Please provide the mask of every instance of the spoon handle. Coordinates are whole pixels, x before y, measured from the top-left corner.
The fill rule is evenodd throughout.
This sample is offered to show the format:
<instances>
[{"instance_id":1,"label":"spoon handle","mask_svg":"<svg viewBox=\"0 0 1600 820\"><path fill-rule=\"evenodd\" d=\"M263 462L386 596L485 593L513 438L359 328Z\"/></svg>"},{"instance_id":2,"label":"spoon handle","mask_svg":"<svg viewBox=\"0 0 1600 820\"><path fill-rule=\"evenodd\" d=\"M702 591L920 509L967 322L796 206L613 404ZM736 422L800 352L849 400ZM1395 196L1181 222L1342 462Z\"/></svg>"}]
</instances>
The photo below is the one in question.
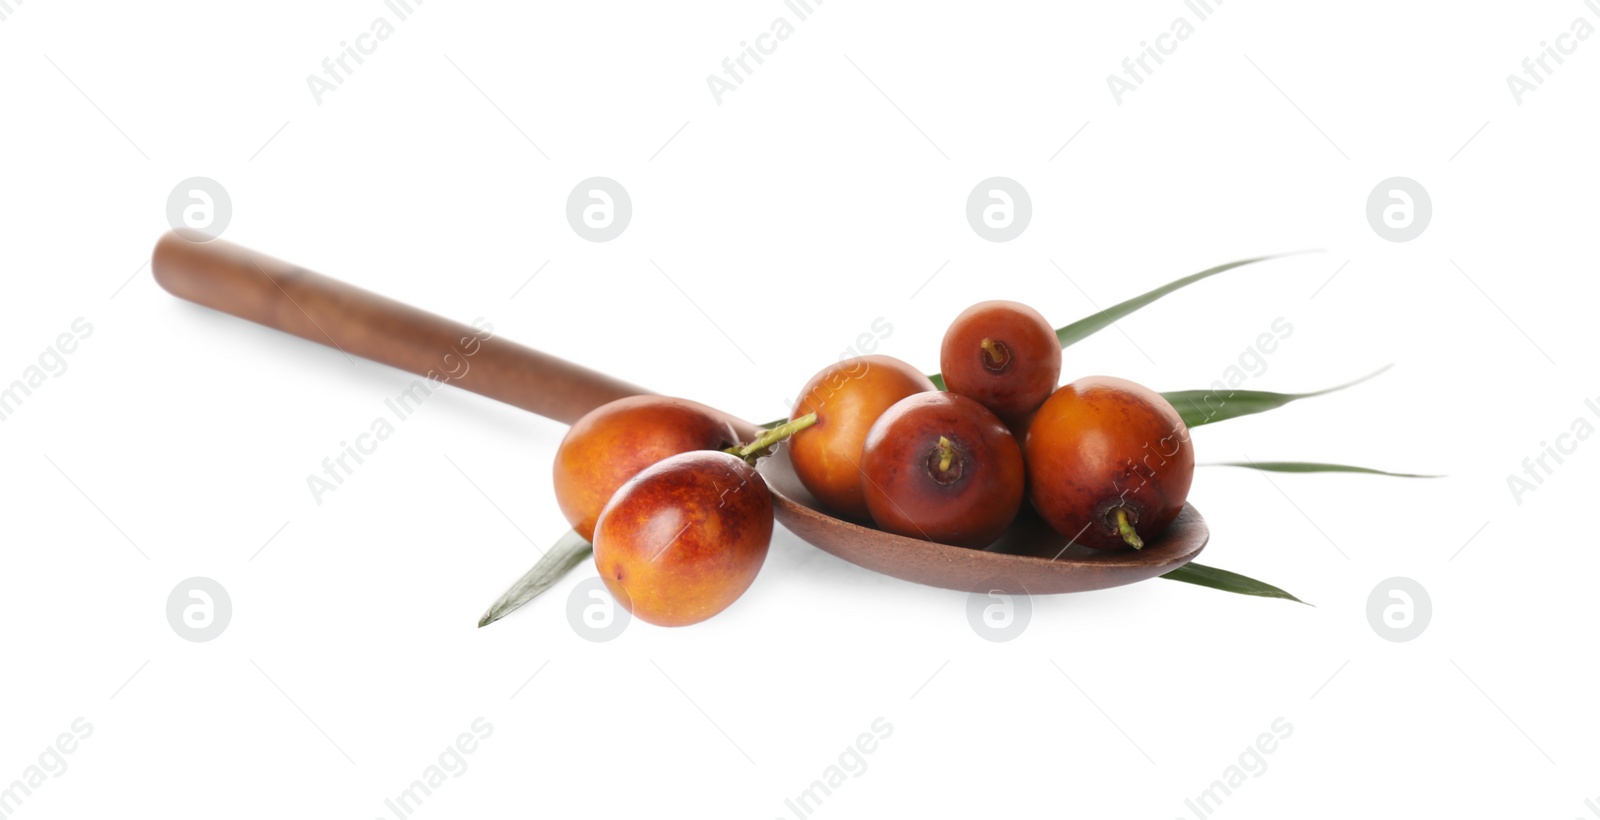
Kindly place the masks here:
<instances>
[{"instance_id":1,"label":"spoon handle","mask_svg":"<svg viewBox=\"0 0 1600 820\"><path fill-rule=\"evenodd\" d=\"M175 296L360 357L451 384L570 425L593 408L619 398L652 392L495 336L481 329L444 318L222 240L195 243L171 231L160 239L152 255L152 270L157 283Z\"/></svg>"}]
</instances>

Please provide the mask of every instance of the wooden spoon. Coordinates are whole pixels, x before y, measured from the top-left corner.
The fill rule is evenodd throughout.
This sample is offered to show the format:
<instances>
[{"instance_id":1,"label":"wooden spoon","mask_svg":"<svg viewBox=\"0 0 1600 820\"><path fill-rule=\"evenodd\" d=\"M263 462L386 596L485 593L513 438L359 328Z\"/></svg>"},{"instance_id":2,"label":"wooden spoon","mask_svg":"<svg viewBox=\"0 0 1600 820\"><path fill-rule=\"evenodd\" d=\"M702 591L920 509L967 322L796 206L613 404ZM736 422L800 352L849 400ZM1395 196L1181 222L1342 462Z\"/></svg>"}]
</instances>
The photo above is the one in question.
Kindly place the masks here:
<instances>
[{"instance_id":1,"label":"wooden spoon","mask_svg":"<svg viewBox=\"0 0 1600 820\"><path fill-rule=\"evenodd\" d=\"M500 338L479 339L475 329L221 240L194 242L172 231L161 238L153 253L152 268L156 281L175 296L418 375L462 372L449 383L569 425L594 408L618 398L653 392ZM909 581L957 590L1039 593L1077 592L1123 585L1165 574L1191 561L1208 542L1208 530L1198 511L1188 505L1166 532L1140 550L1096 551L1072 544L1033 515L1024 515L997 543L982 551L897 536L829 515L805 489L792 470L785 447L761 463L761 471L773 491L777 518L803 540L852 563ZM757 425L733 418L742 435L753 436Z\"/></svg>"}]
</instances>

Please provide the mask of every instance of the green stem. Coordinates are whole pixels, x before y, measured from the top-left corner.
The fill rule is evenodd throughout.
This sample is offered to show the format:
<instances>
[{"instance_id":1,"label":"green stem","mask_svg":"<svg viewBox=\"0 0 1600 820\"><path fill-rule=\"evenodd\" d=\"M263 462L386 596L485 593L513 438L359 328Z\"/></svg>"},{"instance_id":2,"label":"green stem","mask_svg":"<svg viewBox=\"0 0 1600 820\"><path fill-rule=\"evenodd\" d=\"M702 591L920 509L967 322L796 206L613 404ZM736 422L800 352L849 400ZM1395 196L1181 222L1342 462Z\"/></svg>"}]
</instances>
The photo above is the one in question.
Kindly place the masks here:
<instances>
[{"instance_id":1,"label":"green stem","mask_svg":"<svg viewBox=\"0 0 1600 820\"><path fill-rule=\"evenodd\" d=\"M1144 543L1128 519L1127 510L1120 506L1115 509L1115 515L1118 532L1128 545L1136 549L1143 549Z\"/></svg>"},{"instance_id":2,"label":"green stem","mask_svg":"<svg viewBox=\"0 0 1600 820\"><path fill-rule=\"evenodd\" d=\"M764 455L767 450L798 432L811 426L818 420L815 413L808 414L765 431L749 443L728 448L724 451L735 455L752 463Z\"/></svg>"}]
</instances>

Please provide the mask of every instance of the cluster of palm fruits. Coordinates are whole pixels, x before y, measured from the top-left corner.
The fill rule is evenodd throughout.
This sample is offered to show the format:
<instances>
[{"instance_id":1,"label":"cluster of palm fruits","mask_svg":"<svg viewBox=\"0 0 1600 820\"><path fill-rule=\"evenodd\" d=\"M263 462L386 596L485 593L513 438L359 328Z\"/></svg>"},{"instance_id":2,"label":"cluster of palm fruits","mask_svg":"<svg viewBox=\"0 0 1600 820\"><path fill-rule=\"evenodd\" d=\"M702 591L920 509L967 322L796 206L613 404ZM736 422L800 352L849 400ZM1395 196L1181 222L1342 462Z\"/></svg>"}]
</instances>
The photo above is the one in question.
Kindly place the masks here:
<instances>
[{"instance_id":1,"label":"cluster of palm fruits","mask_svg":"<svg viewBox=\"0 0 1600 820\"><path fill-rule=\"evenodd\" d=\"M578 533L595 545L595 561L601 578L619 604L643 620L665 626L693 624L721 612L748 589L765 560L773 527L773 501L764 481L752 466L755 458L798 426L786 425L742 447L729 419L708 407L688 400L658 396L636 396L610 402L584 416L569 430L555 456L554 483L559 508Z\"/></svg>"},{"instance_id":2,"label":"cluster of palm fruits","mask_svg":"<svg viewBox=\"0 0 1600 820\"><path fill-rule=\"evenodd\" d=\"M940 348L943 389L904 361L877 354L847 359L823 369L806 384L788 422L742 445L729 419L705 406L679 399L648 396L613 401L584 417L569 431L555 458L555 489L561 509L578 533L593 543L598 573L620 604L645 621L662 625L694 624L724 610L750 586L764 561L773 528L773 498L753 463L787 438L795 474L823 506L840 517L873 523L886 532L980 550L1000 537L1028 501L1041 518L1073 543L1094 549L1138 548L1164 531L1184 506L1195 463L1188 431L1176 410L1160 395L1135 383L1111 377L1086 377L1058 387L1062 360L1058 335L1038 312L1018 302L990 301L973 306L954 319Z\"/></svg>"},{"instance_id":3,"label":"cluster of palm fruits","mask_svg":"<svg viewBox=\"0 0 1600 820\"><path fill-rule=\"evenodd\" d=\"M837 515L874 522L881 529L910 537L979 549L989 545L1011 525L1026 499L1046 522L1077 545L1100 549L1143 546L1143 539L1159 536L1183 508L1195 464L1188 431L1176 410L1160 395L1135 383L1111 377L1086 377L1057 388L1062 361L1057 333L1036 310L1016 302L992 301L974 305L956 318L943 339L940 359L945 392L906 363L880 355L847 360L816 374L795 407L795 417L815 413L817 422L795 435L790 446L795 473L816 498Z\"/></svg>"}]
</instances>

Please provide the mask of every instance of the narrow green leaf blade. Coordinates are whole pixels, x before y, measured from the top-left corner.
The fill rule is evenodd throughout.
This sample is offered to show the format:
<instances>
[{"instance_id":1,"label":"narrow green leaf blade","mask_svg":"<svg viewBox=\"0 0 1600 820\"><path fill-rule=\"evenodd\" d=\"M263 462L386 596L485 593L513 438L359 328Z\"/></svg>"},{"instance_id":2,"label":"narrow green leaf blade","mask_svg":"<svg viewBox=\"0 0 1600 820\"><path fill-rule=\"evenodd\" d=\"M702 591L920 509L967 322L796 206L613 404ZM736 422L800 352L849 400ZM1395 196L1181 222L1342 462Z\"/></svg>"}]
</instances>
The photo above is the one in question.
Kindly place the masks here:
<instances>
[{"instance_id":1,"label":"narrow green leaf blade","mask_svg":"<svg viewBox=\"0 0 1600 820\"><path fill-rule=\"evenodd\" d=\"M1217 389L1176 391L1161 394L1179 413L1186 425L1191 428L1202 425L1264 412L1282 407L1297 400L1319 396L1346 389L1372 379L1388 370L1393 365L1388 365L1368 375L1344 384L1308 393L1291 394L1262 391Z\"/></svg>"},{"instance_id":2,"label":"narrow green leaf blade","mask_svg":"<svg viewBox=\"0 0 1600 820\"><path fill-rule=\"evenodd\" d=\"M592 544L572 530L557 541L526 574L519 579L486 610L477 625L481 628L508 615L552 586L591 555L593 550Z\"/></svg>"},{"instance_id":3,"label":"narrow green leaf blade","mask_svg":"<svg viewBox=\"0 0 1600 820\"><path fill-rule=\"evenodd\" d=\"M1057 329L1056 333L1063 349L1111 325L1141 308L1175 291L1226 271L1259 262L1312 251L1301 251L1292 253L1263 256L1236 261L1214 267L1182 278Z\"/></svg>"},{"instance_id":4,"label":"narrow green leaf blade","mask_svg":"<svg viewBox=\"0 0 1600 820\"><path fill-rule=\"evenodd\" d=\"M1353 473L1405 478L1438 478L1443 477L1438 475L1402 473L1350 465L1311 462L1261 461L1247 462L1219 462L1201 465L1245 468L1265 471L1287 473Z\"/></svg>"},{"instance_id":5,"label":"narrow green leaf blade","mask_svg":"<svg viewBox=\"0 0 1600 820\"><path fill-rule=\"evenodd\" d=\"M1193 563L1189 563L1160 577L1243 595L1284 599L1301 603L1306 603L1291 594L1275 586L1229 571Z\"/></svg>"}]
</instances>

